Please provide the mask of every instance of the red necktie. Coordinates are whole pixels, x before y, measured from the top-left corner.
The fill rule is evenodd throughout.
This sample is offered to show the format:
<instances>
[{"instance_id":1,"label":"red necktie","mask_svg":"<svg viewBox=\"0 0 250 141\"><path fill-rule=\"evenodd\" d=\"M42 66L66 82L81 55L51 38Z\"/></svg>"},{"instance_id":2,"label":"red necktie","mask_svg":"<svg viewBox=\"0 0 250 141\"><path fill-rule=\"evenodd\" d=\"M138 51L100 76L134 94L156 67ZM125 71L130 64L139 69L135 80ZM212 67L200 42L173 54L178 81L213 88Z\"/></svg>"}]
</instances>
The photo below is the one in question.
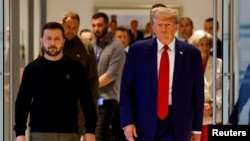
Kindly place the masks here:
<instances>
[{"instance_id":1,"label":"red necktie","mask_svg":"<svg viewBox=\"0 0 250 141\"><path fill-rule=\"evenodd\" d=\"M160 62L159 72L158 81L158 89L157 106L157 111L158 117L162 120L167 116L168 112L168 108L169 90L169 58L167 50L168 50L168 46L166 44L162 53L162 54Z\"/></svg>"}]
</instances>

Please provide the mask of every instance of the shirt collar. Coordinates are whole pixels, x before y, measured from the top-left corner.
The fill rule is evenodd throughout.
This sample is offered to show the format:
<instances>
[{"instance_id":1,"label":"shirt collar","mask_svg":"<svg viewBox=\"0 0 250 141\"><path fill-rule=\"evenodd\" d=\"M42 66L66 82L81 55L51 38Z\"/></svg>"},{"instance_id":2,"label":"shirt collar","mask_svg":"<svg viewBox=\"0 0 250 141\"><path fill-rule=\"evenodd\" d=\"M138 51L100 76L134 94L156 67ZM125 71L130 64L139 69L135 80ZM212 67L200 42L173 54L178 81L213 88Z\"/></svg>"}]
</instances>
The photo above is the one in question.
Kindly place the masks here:
<instances>
[{"instance_id":1,"label":"shirt collar","mask_svg":"<svg viewBox=\"0 0 250 141\"><path fill-rule=\"evenodd\" d=\"M113 38L112 34L111 33L107 33L103 38L101 41L97 39L96 41L96 45L102 48L103 48L111 42L112 42Z\"/></svg>"},{"instance_id":2,"label":"shirt collar","mask_svg":"<svg viewBox=\"0 0 250 141\"><path fill-rule=\"evenodd\" d=\"M70 46L75 44L77 40L78 36L77 34L76 36L71 39L72 40L65 39L65 44L64 42L65 46Z\"/></svg>"},{"instance_id":3,"label":"shirt collar","mask_svg":"<svg viewBox=\"0 0 250 141\"><path fill-rule=\"evenodd\" d=\"M168 45L169 49L172 51L174 51L175 47L175 45L176 39L174 38ZM157 38L157 43L158 51L160 51L164 46L164 44L162 44Z\"/></svg>"}]
</instances>

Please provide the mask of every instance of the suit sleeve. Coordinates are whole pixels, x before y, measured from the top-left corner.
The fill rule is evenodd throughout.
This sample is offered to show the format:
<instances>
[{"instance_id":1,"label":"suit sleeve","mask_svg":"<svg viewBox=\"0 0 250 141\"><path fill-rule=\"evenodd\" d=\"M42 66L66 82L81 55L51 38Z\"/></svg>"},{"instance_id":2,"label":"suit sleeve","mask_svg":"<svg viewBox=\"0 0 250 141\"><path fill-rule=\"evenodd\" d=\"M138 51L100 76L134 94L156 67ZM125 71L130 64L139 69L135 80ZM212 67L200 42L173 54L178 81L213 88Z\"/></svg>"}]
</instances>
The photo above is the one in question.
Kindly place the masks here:
<instances>
[{"instance_id":1,"label":"suit sleeve","mask_svg":"<svg viewBox=\"0 0 250 141\"><path fill-rule=\"evenodd\" d=\"M202 62L201 55L199 51L196 51L194 55L193 54L194 58L193 59L195 60L194 71L195 71L194 80L193 98L193 109L194 113L193 124L193 131L201 131L202 127L203 118L204 96L204 76L202 66Z\"/></svg>"},{"instance_id":2,"label":"suit sleeve","mask_svg":"<svg viewBox=\"0 0 250 141\"><path fill-rule=\"evenodd\" d=\"M121 126L124 127L128 125L129 124L134 124L134 115L135 103L133 102L135 99L135 92L134 87L135 89L134 78L134 67L135 63L133 51L133 47L130 47L128 54L126 58L125 64L122 76L120 94L120 108L121 122Z\"/></svg>"}]
</instances>

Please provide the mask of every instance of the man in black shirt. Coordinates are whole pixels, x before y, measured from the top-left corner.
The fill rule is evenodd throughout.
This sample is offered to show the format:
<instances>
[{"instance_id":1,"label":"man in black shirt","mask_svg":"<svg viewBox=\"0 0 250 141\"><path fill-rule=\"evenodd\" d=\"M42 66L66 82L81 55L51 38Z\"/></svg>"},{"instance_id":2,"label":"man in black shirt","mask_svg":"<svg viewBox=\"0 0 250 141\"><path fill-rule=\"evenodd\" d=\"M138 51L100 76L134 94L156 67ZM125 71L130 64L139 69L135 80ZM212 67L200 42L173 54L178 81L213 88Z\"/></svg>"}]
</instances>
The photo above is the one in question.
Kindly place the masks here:
<instances>
[{"instance_id":1,"label":"man in black shirt","mask_svg":"<svg viewBox=\"0 0 250 141\"><path fill-rule=\"evenodd\" d=\"M92 93L94 100L96 104L98 97L99 99L98 88L99 83L98 76L97 67L95 55L94 50L91 44L88 42L81 40L78 34L80 23L80 18L78 14L76 12L72 11L68 11L63 14L62 21L62 23L61 23L64 28L65 34L65 41L63 51L64 54L69 56L83 64L85 67L86 73L89 80ZM83 117L84 117L82 112L80 112L78 116L79 122L78 120L78 124L80 128L78 129L79 135L82 135L84 131L83 126L84 121Z\"/></svg>"},{"instance_id":2,"label":"man in black shirt","mask_svg":"<svg viewBox=\"0 0 250 141\"><path fill-rule=\"evenodd\" d=\"M217 58L221 58L222 60L223 54L223 50L222 41L217 37L217 33L219 30L219 23L220 22L216 21L216 28L217 26L216 31L216 33L213 33L213 18L211 17L209 18L207 18L204 23L204 30L211 34L211 35L216 36L217 39L216 44L217 48L216 49L217 53L216 54ZM213 55L213 51L211 49L211 55Z\"/></svg>"},{"instance_id":3,"label":"man in black shirt","mask_svg":"<svg viewBox=\"0 0 250 141\"><path fill-rule=\"evenodd\" d=\"M78 119L79 109L77 105L78 98L80 100L81 108L85 117L85 134L83 140L90 141L95 141L95 131L97 116L95 105L93 100L89 82L85 71L85 67L79 62L66 55L63 55L64 35L64 30L60 23L50 22L44 26L41 42L44 55L39 57L27 65L24 70L20 87L18 93L15 105L15 124L14 129L16 133L16 141L26 141L25 133L28 114L30 114L30 119L29 123L30 129L30 141L39 141L43 140L50 141L80 141L80 136L78 136Z\"/></svg>"},{"instance_id":4,"label":"man in black shirt","mask_svg":"<svg viewBox=\"0 0 250 141\"><path fill-rule=\"evenodd\" d=\"M80 24L80 19L79 15L75 12L71 11L68 11L63 14L62 21L62 23L61 23L64 28L65 34L65 41L63 51L64 54L69 56L83 64L85 66L87 75L90 83L91 89L95 102L96 102L98 97L99 97L98 92L98 86L99 82L98 77L97 67L94 50L91 44L80 39L80 38L77 33L78 33L79 28Z\"/></svg>"}]
</instances>

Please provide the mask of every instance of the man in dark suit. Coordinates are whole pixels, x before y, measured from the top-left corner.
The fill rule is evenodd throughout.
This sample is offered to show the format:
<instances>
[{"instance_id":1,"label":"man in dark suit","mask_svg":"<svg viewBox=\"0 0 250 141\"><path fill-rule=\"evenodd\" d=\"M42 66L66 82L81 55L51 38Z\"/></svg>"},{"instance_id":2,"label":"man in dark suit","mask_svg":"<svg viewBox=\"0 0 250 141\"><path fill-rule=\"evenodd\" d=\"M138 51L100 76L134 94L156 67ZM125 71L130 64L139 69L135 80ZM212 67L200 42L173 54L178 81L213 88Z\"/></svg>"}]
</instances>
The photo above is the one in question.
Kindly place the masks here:
<instances>
[{"instance_id":1,"label":"man in dark suit","mask_svg":"<svg viewBox=\"0 0 250 141\"><path fill-rule=\"evenodd\" d=\"M129 45L130 43L130 45L139 40L143 39L143 32L139 30L138 29L138 21L134 19L134 20L131 21L130 25L131 29L129 29L130 39L131 39Z\"/></svg>"},{"instance_id":2,"label":"man in dark suit","mask_svg":"<svg viewBox=\"0 0 250 141\"><path fill-rule=\"evenodd\" d=\"M211 35L216 36L217 40L216 44L217 48L216 47L217 53L216 55L218 59L219 58L224 59L222 58L223 56L223 50L222 41L217 37L217 33L219 30L219 23L220 22L216 21L216 33L213 33L213 18L211 17L209 18L207 18L204 23L204 30L211 34ZM213 53L211 50L211 55L213 55Z\"/></svg>"},{"instance_id":3,"label":"man in dark suit","mask_svg":"<svg viewBox=\"0 0 250 141\"><path fill-rule=\"evenodd\" d=\"M120 110L122 126L127 140L132 141L199 141L201 133L203 113L204 95L204 78L202 68L201 52L191 45L175 38L175 34L178 29L178 22L177 13L175 10L168 8L157 8L153 13L153 28L156 38L138 41L131 46L127 56L122 76L120 102ZM165 72L161 73L163 67L168 66L165 60L163 65L163 54L165 59L168 57L169 68L168 69L169 73ZM163 94L167 99L163 105L159 107L160 99ZM160 109L165 112L163 116L159 114ZM163 93L161 93L162 88L169 88ZM161 79L165 81L167 78L165 85L161 83ZM163 110L160 108L166 108Z\"/></svg>"}]
</instances>

